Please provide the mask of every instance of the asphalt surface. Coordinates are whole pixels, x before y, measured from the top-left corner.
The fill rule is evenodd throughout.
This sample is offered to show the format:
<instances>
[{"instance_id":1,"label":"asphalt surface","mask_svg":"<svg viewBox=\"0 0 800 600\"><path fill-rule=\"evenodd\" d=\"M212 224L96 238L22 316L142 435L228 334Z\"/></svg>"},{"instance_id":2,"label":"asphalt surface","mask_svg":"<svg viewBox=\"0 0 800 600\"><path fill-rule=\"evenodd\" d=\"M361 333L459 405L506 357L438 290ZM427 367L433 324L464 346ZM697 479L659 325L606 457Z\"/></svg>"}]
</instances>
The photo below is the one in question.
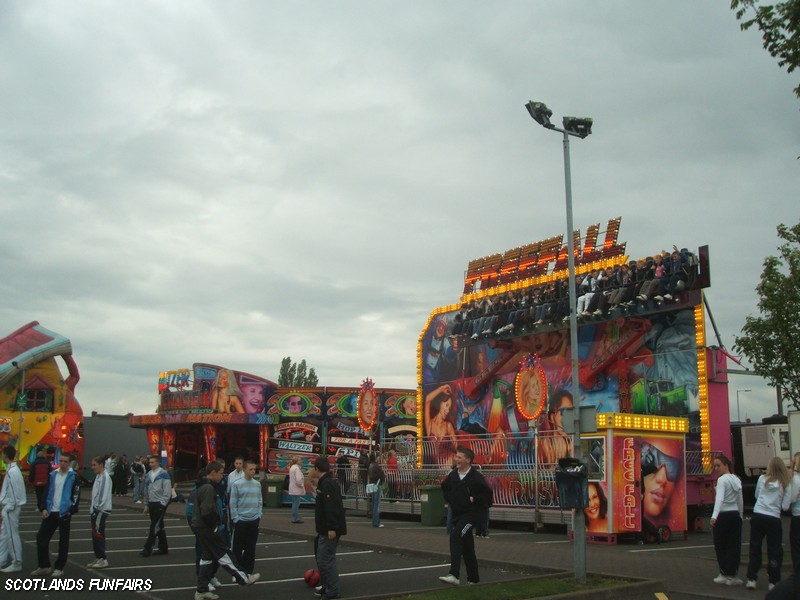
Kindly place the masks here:
<instances>
[{"instance_id":1,"label":"asphalt surface","mask_svg":"<svg viewBox=\"0 0 800 600\"><path fill-rule=\"evenodd\" d=\"M114 497L114 510L107 527L109 569L93 570L84 566L94 559L90 535L89 517L85 510L73 517L69 561L60 584L74 589L51 589L53 578L32 578L29 573L36 567L36 533L41 519L31 503L22 511L21 532L24 548L24 572L0 576L2 596L75 599L97 594L97 598L146 598L167 600L192 598L195 588L194 539L183 517L184 504L171 504L166 526L171 550L167 556L138 557L150 520L129 497ZM384 528L375 529L363 514L348 510L348 534L339 546L339 566L343 598L367 598L442 587L437 578L447 573L449 564L448 537L443 527L426 526L412 520L383 518ZM710 531L702 531L659 545L641 545L631 542L612 545L586 544L587 571L642 581L616 597L685 600L701 598L762 598L766 592L766 573L762 570L756 591L713 584L717 569ZM249 588L232 584L230 576L221 569L218 576L224 585L216 591L220 597L241 600L269 597L284 599L314 600L313 590L302 579L305 570L313 567L313 508L301 508L304 524L291 524L288 507L265 509L261 524L256 566L263 579ZM489 539L476 539L482 583L512 580L538 574L574 572L574 548L564 531L553 530L535 533L523 526L504 529L493 524ZM791 573L788 545L788 519L784 519L784 575ZM742 546L741 578L744 574L747 562L747 544ZM55 559L58 533L50 543L51 560ZM125 591L137 579L145 590ZM746 519L743 541L749 537L749 523ZM87 489L80 507L86 507ZM462 566L462 583L466 575Z\"/></svg>"}]
</instances>

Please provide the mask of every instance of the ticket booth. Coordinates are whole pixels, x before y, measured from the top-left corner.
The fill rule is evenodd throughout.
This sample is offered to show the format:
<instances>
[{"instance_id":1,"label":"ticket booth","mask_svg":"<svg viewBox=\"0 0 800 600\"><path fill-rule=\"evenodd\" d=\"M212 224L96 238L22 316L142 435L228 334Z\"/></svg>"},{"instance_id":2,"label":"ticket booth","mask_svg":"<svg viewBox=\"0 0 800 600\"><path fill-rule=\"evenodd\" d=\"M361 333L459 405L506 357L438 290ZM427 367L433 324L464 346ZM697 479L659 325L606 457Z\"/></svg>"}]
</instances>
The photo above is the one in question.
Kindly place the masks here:
<instances>
[{"instance_id":1,"label":"ticket booth","mask_svg":"<svg viewBox=\"0 0 800 600\"><path fill-rule=\"evenodd\" d=\"M588 506L585 510L587 541L597 543L616 543L620 536L628 536L651 541L667 541L677 533L687 531L687 498L685 452L685 436L688 431L688 419L620 413L599 413L597 417L597 433L582 436L582 455L588 466Z\"/></svg>"}]
</instances>

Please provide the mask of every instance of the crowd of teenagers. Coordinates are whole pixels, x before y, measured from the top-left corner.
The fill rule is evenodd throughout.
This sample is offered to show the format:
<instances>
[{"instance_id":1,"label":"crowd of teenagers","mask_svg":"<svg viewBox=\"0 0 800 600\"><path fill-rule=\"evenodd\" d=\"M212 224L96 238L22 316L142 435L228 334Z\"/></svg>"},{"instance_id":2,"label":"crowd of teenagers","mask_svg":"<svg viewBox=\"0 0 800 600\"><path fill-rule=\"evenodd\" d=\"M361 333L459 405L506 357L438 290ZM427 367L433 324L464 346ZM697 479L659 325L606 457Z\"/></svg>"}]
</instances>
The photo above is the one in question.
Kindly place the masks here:
<instances>
[{"instance_id":1,"label":"crowd of teenagers","mask_svg":"<svg viewBox=\"0 0 800 600\"><path fill-rule=\"evenodd\" d=\"M226 474L224 460L212 460L201 470L185 505L185 518L195 537L196 600L217 600L216 592L221 583L217 576L220 567L240 585L251 585L261 578L255 571L256 545L263 507L261 485L255 478L257 463L236 456L232 472ZM339 541L348 531L343 503L346 481L335 479L328 457L318 456L307 473L303 473L299 456L290 461L289 492L292 497L292 522L300 523L298 501L310 488L315 494L315 557L320 579L314 593L324 600L340 599L339 578L336 555ZM448 507L448 530L450 541L451 565L448 574L439 578L444 584L459 585L461 561L466 565L468 585L480 582L473 536L476 529L485 529L492 493L478 466L473 466L474 452L466 447L458 447L453 469L441 484ZM37 488L37 510L41 513L42 521L36 537L37 565L30 575L62 577L68 559L72 517L79 509L81 479L73 467L74 457L62 452L57 469L48 465L46 484L39 486L32 482ZM16 460L16 449L8 445L2 451L7 470L0 493L0 572L14 573L23 571L23 555L19 529L20 512L26 503L25 482ZM157 455L133 461L143 465L141 502L150 522L147 536L139 556L145 558L170 553L164 520L169 504L181 498ZM94 559L86 565L94 570L109 567L106 551L106 526L112 512L112 496L125 488L115 487L113 477L116 467L110 456L97 456L90 461L94 476L89 508ZM386 460L377 452L367 455L357 467L362 473L370 504L368 516L374 527L380 528L380 504L385 472L396 458L390 453ZM57 530L59 534L56 561L52 563L48 545Z\"/></svg>"}]
</instances>

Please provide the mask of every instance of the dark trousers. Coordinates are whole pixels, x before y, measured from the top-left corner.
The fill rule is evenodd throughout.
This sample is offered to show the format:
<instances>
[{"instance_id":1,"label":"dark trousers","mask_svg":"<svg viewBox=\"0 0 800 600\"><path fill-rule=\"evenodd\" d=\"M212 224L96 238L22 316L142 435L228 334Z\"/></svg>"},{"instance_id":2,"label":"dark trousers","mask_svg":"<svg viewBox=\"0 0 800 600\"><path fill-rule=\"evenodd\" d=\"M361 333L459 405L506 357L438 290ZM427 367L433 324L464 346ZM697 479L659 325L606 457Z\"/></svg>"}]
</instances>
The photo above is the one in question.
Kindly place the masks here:
<instances>
[{"instance_id":1,"label":"dark trousers","mask_svg":"<svg viewBox=\"0 0 800 600\"><path fill-rule=\"evenodd\" d=\"M168 545L164 523L164 518L167 507L157 502L148 502L148 511L150 519L150 526L147 538L144 547L144 552L151 552L157 538L158 542L158 549L164 551L168 550Z\"/></svg>"},{"instance_id":2,"label":"dark trousers","mask_svg":"<svg viewBox=\"0 0 800 600\"><path fill-rule=\"evenodd\" d=\"M713 528L713 540L720 573L726 576L736 577L740 565L741 551L742 519L737 511L726 511L719 513Z\"/></svg>"},{"instance_id":3,"label":"dark trousers","mask_svg":"<svg viewBox=\"0 0 800 600\"><path fill-rule=\"evenodd\" d=\"M320 573L322 586L326 595L333 596L339 596L339 576L336 555L339 538L337 535L332 541L325 535L318 534L316 540L316 560L318 569Z\"/></svg>"},{"instance_id":4,"label":"dark trousers","mask_svg":"<svg viewBox=\"0 0 800 600\"><path fill-rule=\"evenodd\" d=\"M767 570L769 582L775 584L779 582L783 557L782 538L782 526L780 518L765 515L758 513L753 513L751 520L749 552L749 560L747 575L747 580L756 580L762 561L762 542L765 536L767 540L767 553L768 561Z\"/></svg>"},{"instance_id":5,"label":"dark trousers","mask_svg":"<svg viewBox=\"0 0 800 600\"><path fill-rule=\"evenodd\" d=\"M797 572L800 567L800 516L793 516L790 525L790 545L793 568L794 572Z\"/></svg>"},{"instance_id":6,"label":"dark trousers","mask_svg":"<svg viewBox=\"0 0 800 600\"><path fill-rule=\"evenodd\" d=\"M232 551L235 561L244 572L250 574L254 573L255 555L260 519L250 521L239 521L234 524L233 537L233 544Z\"/></svg>"},{"instance_id":7,"label":"dark trousers","mask_svg":"<svg viewBox=\"0 0 800 600\"><path fill-rule=\"evenodd\" d=\"M48 517L43 520L37 534L37 543L38 565L41 568L48 568L51 566L49 552L49 543L57 528L59 531L58 555L53 568L59 570L63 570L66 564L69 550L71 522L71 516L69 513L63 517L59 517L58 513L50 513Z\"/></svg>"},{"instance_id":8,"label":"dark trousers","mask_svg":"<svg viewBox=\"0 0 800 600\"><path fill-rule=\"evenodd\" d=\"M462 556L466 567L468 581L474 583L479 583L478 564L475 552L473 532L474 526L474 519L472 515L467 514L465 515L454 515L452 531L450 535L450 549L451 559L450 574L458 578L460 577L460 567Z\"/></svg>"},{"instance_id":9,"label":"dark trousers","mask_svg":"<svg viewBox=\"0 0 800 600\"><path fill-rule=\"evenodd\" d=\"M105 512L92 512L91 517L92 541L95 557L99 559L106 559L106 546L105 529L106 523L109 513Z\"/></svg>"},{"instance_id":10,"label":"dark trousers","mask_svg":"<svg viewBox=\"0 0 800 600\"><path fill-rule=\"evenodd\" d=\"M235 565L231 554L227 545L218 533L204 528L195 528L194 532L201 551L197 588L198 592L209 592L208 585L211 579L215 576L217 569L221 566L233 576L239 585L246 585L248 581L247 574Z\"/></svg>"},{"instance_id":11,"label":"dark trousers","mask_svg":"<svg viewBox=\"0 0 800 600\"><path fill-rule=\"evenodd\" d=\"M39 511L38 507L44 506L46 500L48 488L47 484L42 485L36 485L35 489L37 501L37 505L36 507Z\"/></svg>"}]
</instances>

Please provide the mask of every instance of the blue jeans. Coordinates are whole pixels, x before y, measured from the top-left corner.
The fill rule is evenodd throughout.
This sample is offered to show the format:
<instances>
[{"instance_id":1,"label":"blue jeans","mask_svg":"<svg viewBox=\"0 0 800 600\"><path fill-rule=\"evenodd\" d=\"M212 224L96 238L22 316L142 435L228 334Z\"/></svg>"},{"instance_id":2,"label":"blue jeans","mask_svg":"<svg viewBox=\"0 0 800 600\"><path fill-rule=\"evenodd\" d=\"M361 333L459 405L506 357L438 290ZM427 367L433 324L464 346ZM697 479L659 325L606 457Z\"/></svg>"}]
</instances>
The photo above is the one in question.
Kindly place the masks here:
<instances>
[{"instance_id":1,"label":"blue jeans","mask_svg":"<svg viewBox=\"0 0 800 600\"><path fill-rule=\"evenodd\" d=\"M380 505L382 494L382 490L380 485L375 493L371 494L372 512L372 523L373 527L380 527Z\"/></svg>"},{"instance_id":2,"label":"blue jeans","mask_svg":"<svg viewBox=\"0 0 800 600\"><path fill-rule=\"evenodd\" d=\"M294 524L300 521L299 513L299 509L300 503L302 496L298 495L291 495L291 520Z\"/></svg>"},{"instance_id":3,"label":"blue jeans","mask_svg":"<svg viewBox=\"0 0 800 600\"><path fill-rule=\"evenodd\" d=\"M132 475L133 491L133 502L143 499L143 475L137 474Z\"/></svg>"},{"instance_id":4,"label":"blue jeans","mask_svg":"<svg viewBox=\"0 0 800 600\"><path fill-rule=\"evenodd\" d=\"M339 577L336 559L336 554L339 537L331 540L325 535L317 535L318 544L316 558L318 567L321 577L321 583L326 595L330 596L339 595Z\"/></svg>"}]
</instances>

